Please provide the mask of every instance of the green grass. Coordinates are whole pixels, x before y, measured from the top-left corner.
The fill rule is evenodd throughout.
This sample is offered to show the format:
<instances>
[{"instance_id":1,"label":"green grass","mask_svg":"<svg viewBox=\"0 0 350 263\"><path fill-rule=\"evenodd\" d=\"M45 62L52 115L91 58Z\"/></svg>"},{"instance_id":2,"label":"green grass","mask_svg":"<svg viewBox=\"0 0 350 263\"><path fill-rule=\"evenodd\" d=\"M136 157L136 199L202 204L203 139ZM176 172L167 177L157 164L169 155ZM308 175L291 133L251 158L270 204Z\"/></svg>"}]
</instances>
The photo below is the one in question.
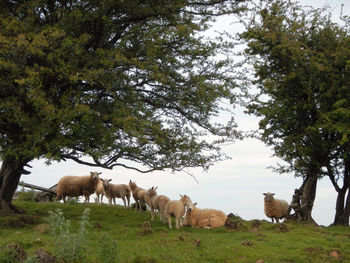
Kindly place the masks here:
<instances>
[{"instance_id":1,"label":"green grass","mask_svg":"<svg viewBox=\"0 0 350 263\"><path fill-rule=\"evenodd\" d=\"M141 225L146 221L150 222L150 212L144 211L135 213L134 209L125 209L120 206L116 207L100 206L91 203L89 225L87 229L87 262L104 262L100 259L101 247L107 246L101 242L101 238L105 232L117 243L118 262L246 262L253 263L261 259L266 263L281 262L289 263L302 262L350 262L350 227L322 227L310 225L300 225L292 223L285 224L283 229L280 224L273 224L261 220L255 228L256 221L245 221L237 219L240 223L236 229L230 230L223 227L215 229L195 229L187 227L169 230L167 226L160 222L158 217L151 224L151 230ZM54 242L49 232L36 229L39 224L47 223L48 211L60 208L64 213L65 218L71 220L73 230L77 229L85 206L81 204L69 205L46 203L35 203L27 201L18 201L14 203L26 211L26 215L18 215L10 217L0 217L0 249L11 243L17 243L26 251L29 256L33 256L38 247L55 254Z\"/></svg>"}]
</instances>

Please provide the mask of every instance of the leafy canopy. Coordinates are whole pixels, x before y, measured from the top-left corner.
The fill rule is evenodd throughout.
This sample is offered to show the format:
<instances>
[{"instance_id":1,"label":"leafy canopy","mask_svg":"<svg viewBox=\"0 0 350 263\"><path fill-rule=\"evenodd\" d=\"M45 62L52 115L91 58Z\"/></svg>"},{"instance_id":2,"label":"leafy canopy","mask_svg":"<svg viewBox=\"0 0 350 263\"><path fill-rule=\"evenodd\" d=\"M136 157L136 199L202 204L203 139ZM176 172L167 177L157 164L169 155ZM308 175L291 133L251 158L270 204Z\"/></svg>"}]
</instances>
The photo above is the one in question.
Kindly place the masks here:
<instances>
[{"instance_id":1,"label":"leafy canopy","mask_svg":"<svg viewBox=\"0 0 350 263\"><path fill-rule=\"evenodd\" d=\"M232 119L225 123L215 123L211 120L220 113L220 102L227 101L234 103L236 99L232 78L227 72L230 62L228 58L219 59L215 56L222 51L226 43L208 39L203 34L217 15L239 12L242 1L208 0L199 1L167 0L122 0L56 1L44 0L16 1L1 1L0 29L0 159L12 158L28 160L43 158L50 160L73 160L83 164L108 168L123 166L144 172L167 168L179 170L185 167L202 167L206 169L215 161L223 158L219 146L220 142L231 140L238 136ZM146 165L146 170L139 169L137 164ZM212 135L213 140L208 140L208 135Z\"/></svg>"},{"instance_id":2,"label":"leafy canopy","mask_svg":"<svg viewBox=\"0 0 350 263\"><path fill-rule=\"evenodd\" d=\"M323 167L335 162L341 152L349 154L349 141L348 136L350 132L349 120L350 114L350 27L347 21L344 26L333 22L329 14L323 9L308 9L290 1L275 0L261 5L256 11L246 30L240 37L248 42L245 53L248 60L254 64L255 83L259 93L248 108L250 112L260 117L261 139L268 145L272 146L276 155L286 161L287 165L280 167L279 172L292 171L299 175L305 175L309 169L315 169L321 173Z\"/></svg>"}]
</instances>

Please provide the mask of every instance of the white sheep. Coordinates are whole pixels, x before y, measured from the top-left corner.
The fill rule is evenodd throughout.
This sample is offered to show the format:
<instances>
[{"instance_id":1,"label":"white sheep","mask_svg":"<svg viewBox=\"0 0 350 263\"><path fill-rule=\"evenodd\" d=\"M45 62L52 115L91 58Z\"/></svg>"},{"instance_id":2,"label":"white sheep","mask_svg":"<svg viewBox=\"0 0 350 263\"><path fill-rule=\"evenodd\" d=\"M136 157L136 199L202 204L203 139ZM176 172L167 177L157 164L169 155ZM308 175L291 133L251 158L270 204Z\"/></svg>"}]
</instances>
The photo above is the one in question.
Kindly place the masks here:
<instances>
[{"instance_id":1,"label":"white sheep","mask_svg":"<svg viewBox=\"0 0 350 263\"><path fill-rule=\"evenodd\" d=\"M182 226L182 219L185 213L186 207L191 206L193 206L191 199L186 195L180 195L181 199L179 200L171 200L167 202L165 209L165 214L168 220L169 227L171 230L172 226L171 221L171 217L174 216L176 224L176 228L179 229L179 225Z\"/></svg>"},{"instance_id":2,"label":"white sheep","mask_svg":"<svg viewBox=\"0 0 350 263\"><path fill-rule=\"evenodd\" d=\"M105 194L108 199L109 206L113 205L112 204L112 199L114 204L116 207L116 203L115 198L119 198L123 199L124 207L129 207L130 205L130 200L131 190L129 186L129 185L124 184L120 184L116 185L117 184L112 184L109 182L113 179L102 179L103 183L103 189L104 187ZM126 198L128 202L126 206Z\"/></svg>"},{"instance_id":3,"label":"white sheep","mask_svg":"<svg viewBox=\"0 0 350 263\"><path fill-rule=\"evenodd\" d=\"M97 202L99 206L100 206L103 200L103 196L106 195L104 191L103 184L103 180L104 179L100 178L98 183L97 186L95 193L97 197Z\"/></svg>"},{"instance_id":4,"label":"white sheep","mask_svg":"<svg viewBox=\"0 0 350 263\"><path fill-rule=\"evenodd\" d=\"M274 223L274 218L278 224L279 220L280 219L285 218L288 216L288 212L289 204L285 200L275 199L274 197L275 193L263 193L265 197L264 198L264 211L267 217L271 217L272 223Z\"/></svg>"},{"instance_id":5,"label":"white sheep","mask_svg":"<svg viewBox=\"0 0 350 263\"><path fill-rule=\"evenodd\" d=\"M155 221L154 220L155 209L159 211L160 222L166 222L162 219L165 218L165 207L167 203L170 199L167 197L163 195L157 195L157 193L156 191L158 187L152 187L146 192L145 199L146 203L149 205L151 214L151 221Z\"/></svg>"},{"instance_id":6,"label":"white sheep","mask_svg":"<svg viewBox=\"0 0 350 263\"><path fill-rule=\"evenodd\" d=\"M89 199L90 195L96 191L97 185L99 181L99 174L102 173L94 172L90 172L90 176L65 176L60 179L58 183L57 190L56 202L62 197L64 203L66 203L66 196L72 197L76 197L84 195L85 199L84 204L89 204Z\"/></svg>"},{"instance_id":7,"label":"white sheep","mask_svg":"<svg viewBox=\"0 0 350 263\"><path fill-rule=\"evenodd\" d=\"M226 221L227 217L222 211L214 209L200 209L196 207L197 203L194 203L192 207L191 204L187 209L187 211L186 216L184 221L184 225L188 225L192 227L206 228L219 227L224 226Z\"/></svg>"},{"instance_id":8,"label":"white sheep","mask_svg":"<svg viewBox=\"0 0 350 263\"><path fill-rule=\"evenodd\" d=\"M130 189L131 187L132 194L136 204L135 207L135 211L136 211L138 207L141 210L143 206L144 208L146 201L145 203L145 198L146 190L142 188L138 187L136 183L130 180L129 183Z\"/></svg>"}]
</instances>

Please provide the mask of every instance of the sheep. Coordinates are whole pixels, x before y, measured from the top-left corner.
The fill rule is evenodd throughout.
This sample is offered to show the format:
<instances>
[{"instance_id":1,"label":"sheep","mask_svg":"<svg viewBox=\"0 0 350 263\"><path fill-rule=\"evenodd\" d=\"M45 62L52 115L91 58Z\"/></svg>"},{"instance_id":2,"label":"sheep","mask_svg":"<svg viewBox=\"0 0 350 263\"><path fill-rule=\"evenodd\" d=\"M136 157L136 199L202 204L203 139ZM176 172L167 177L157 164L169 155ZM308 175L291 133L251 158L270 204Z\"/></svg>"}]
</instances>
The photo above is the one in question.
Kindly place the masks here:
<instances>
[{"instance_id":1,"label":"sheep","mask_svg":"<svg viewBox=\"0 0 350 263\"><path fill-rule=\"evenodd\" d=\"M141 210L145 205L145 198L146 190L142 188L138 187L136 183L130 180L129 183L130 189L131 187L132 194L136 204L135 207L135 211L136 211L138 207Z\"/></svg>"},{"instance_id":2,"label":"sheep","mask_svg":"<svg viewBox=\"0 0 350 263\"><path fill-rule=\"evenodd\" d=\"M202 228L200 227L206 228L219 227L224 226L226 221L227 217L222 211L214 209L200 209L196 207L197 203L194 203L193 206L188 207L184 223L184 225L186 225L197 228L197 227Z\"/></svg>"},{"instance_id":3,"label":"sheep","mask_svg":"<svg viewBox=\"0 0 350 263\"><path fill-rule=\"evenodd\" d=\"M185 213L185 209L189 206L193 206L191 199L186 195L180 195L181 199L179 200L171 200L167 202L165 209L165 214L168 220L169 228L172 229L171 218L171 216L175 216L176 228L179 229L179 224L182 228L182 219Z\"/></svg>"},{"instance_id":4,"label":"sheep","mask_svg":"<svg viewBox=\"0 0 350 263\"><path fill-rule=\"evenodd\" d=\"M105 193L103 185L103 180L104 179L100 178L98 183L97 186L95 193L97 197L97 202L99 207L100 206L103 200L103 196L107 194Z\"/></svg>"},{"instance_id":5,"label":"sheep","mask_svg":"<svg viewBox=\"0 0 350 263\"><path fill-rule=\"evenodd\" d=\"M83 195L85 196L84 204L89 204L89 199L90 195L96 191L97 185L99 181L99 174L102 173L94 172L90 172L90 176L65 176L60 179L58 183L57 190L57 194L55 202L56 202L62 197L64 203L66 203L65 196L73 197L77 197Z\"/></svg>"},{"instance_id":6,"label":"sheep","mask_svg":"<svg viewBox=\"0 0 350 263\"><path fill-rule=\"evenodd\" d=\"M274 198L275 193L263 193L265 197L264 198L264 211L267 217L271 217L272 223L274 223L274 218L278 224L279 223L279 219L286 218L288 215L288 211L289 205L286 201Z\"/></svg>"},{"instance_id":7,"label":"sheep","mask_svg":"<svg viewBox=\"0 0 350 263\"><path fill-rule=\"evenodd\" d=\"M163 195L157 195L157 193L156 191L158 187L152 187L146 192L145 196L145 200L149 207L150 207L151 217L151 221L154 221L154 210L158 210L159 211L160 221L163 222L163 218L165 218L165 207L167 203L170 199L167 197Z\"/></svg>"},{"instance_id":8,"label":"sheep","mask_svg":"<svg viewBox=\"0 0 350 263\"><path fill-rule=\"evenodd\" d=\"M112 184L109 182L113 179L102 179L103 183L103 186L105 194L108 199L109 206L113 205L112 204L112 199L114 204L116 207L116 203L115 198L119 198L123 199L124 207L129 207L130 205L130 201L131 189L129 185L123 184L117 184L119 185ZM126 202L125 198L127 199L128 203L126 206Z\"/></svg>"}]
</instances>

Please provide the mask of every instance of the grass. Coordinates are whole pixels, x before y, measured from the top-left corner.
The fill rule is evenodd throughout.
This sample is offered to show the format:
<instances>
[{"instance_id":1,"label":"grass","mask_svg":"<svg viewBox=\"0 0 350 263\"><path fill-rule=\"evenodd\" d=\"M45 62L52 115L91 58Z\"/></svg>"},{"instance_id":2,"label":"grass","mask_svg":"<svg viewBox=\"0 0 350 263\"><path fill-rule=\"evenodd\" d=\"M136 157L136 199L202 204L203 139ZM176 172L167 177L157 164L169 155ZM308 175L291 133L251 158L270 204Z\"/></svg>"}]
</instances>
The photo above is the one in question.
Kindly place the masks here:
<instances>
[{"instance_id":1,"label":"grass","mask_svg":"<svg viewBox=\"0 0 350 263\"><path fill-rule=\"evenodd\" d=\"M115 241L117 248L117 262L228 262L253 263L258 261L266 263L281 262L289 263L304 262L350 262L350 227L325 227L310 225L300 225L292 223L282 224L272 224L266 221L246 221L239 219L235 219L236 224L234 229L221 228L213 229L196 229L184 227L179 230L174 229L170 230L156 217L155 222L150 222L150 212L144 211L135 213L134 209L125 209L120 206L114 207L90 205L89 223L86 234L87 244L86 262L98 263L107 262L101 259L109 245L100 238L107 237ZM70 219L73 231L78 229L82 214L86 207L81 204L70 204L36 203L28 201L18 201L14 203L26 211L26 215L17 215L10 217L0 217L0 249L12 243L17 243L26 251L29 256L34 256L36 250L41 248L55 255L55 243L46 225L50 210L53 211L59 208L63 211L65 219Z\"/></svg>"}]
</instances>

